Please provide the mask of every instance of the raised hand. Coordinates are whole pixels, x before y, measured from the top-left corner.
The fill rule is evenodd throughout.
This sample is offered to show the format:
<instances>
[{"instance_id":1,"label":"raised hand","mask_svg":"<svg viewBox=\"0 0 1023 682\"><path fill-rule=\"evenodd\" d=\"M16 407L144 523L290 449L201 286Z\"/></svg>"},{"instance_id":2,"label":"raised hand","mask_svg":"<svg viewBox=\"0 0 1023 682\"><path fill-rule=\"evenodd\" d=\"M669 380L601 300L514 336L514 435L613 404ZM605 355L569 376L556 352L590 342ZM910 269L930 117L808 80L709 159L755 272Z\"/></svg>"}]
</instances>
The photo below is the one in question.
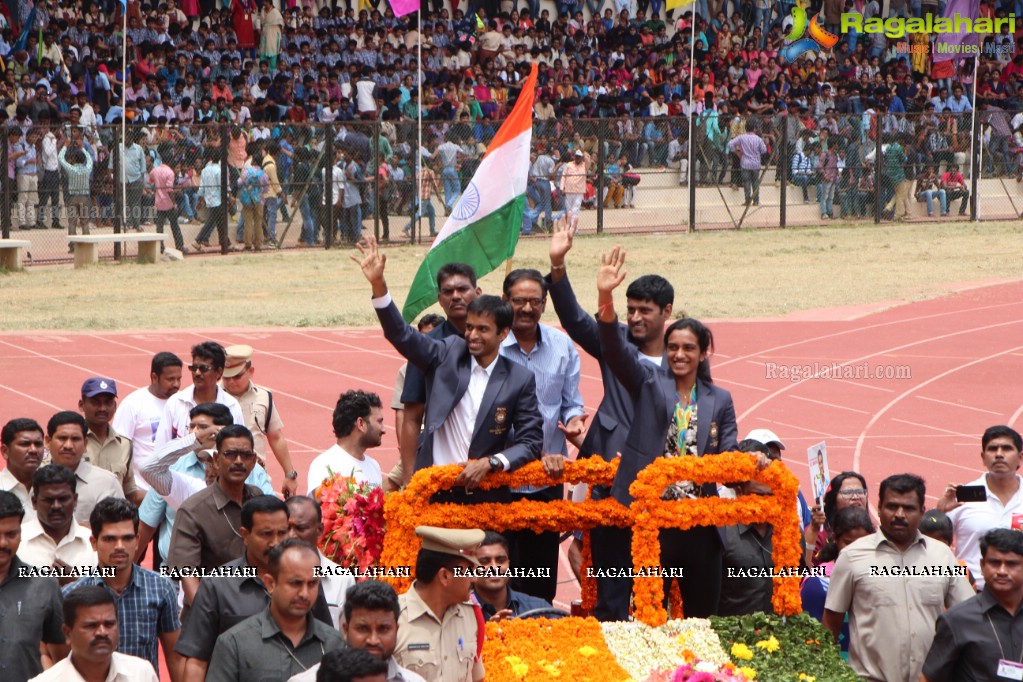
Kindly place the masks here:
<instances>
[{"instance_id":1,"label":"raised hand","mask_svg":"<svg viewBox=\"0 0 1023 682\"><path fill-rule=\"evenodd\" d=\"M601 256L601 264L598 271L597 282L598 292L602 294L609 294L621 284L627 276L627 272L622 270L625 263L626 253L620 246L616 246L610 253Z\"/></svg>"},{"instance_id":2,"label":"raised hand","mask_svg":"<svg viewBox=\"0 0 1023 682\"><path fill-rule=\"evenodd\" d=\"M351 260L358 264L367 280L375 286L384 282L384 273L386 261L386 255L380 253L374 236L368 235L356 246L362 256L350 256Z\"/></svg>"},{"instance_id":3,"label":"raised hand","mask_svg":"<svg viewBox=\"0 0 1023 682\"><path fill-rule=\"evenodd\" d=\"M554 267L559 267L564 265L566 255L572 249L574 233L567 225L555 225L552 235L549 250L550 264Z\"/></svg>"}]
</instances>

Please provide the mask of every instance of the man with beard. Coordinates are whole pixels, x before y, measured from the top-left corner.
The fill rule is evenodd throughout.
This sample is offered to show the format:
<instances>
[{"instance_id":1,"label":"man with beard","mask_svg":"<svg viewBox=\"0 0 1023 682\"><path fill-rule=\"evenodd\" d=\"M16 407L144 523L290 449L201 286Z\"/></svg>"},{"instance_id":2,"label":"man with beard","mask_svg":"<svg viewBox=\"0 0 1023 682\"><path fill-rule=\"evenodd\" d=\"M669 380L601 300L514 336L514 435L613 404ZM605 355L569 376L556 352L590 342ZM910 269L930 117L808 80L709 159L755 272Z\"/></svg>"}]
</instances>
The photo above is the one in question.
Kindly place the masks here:
<instances>
[{"instance_id":1,"label":"man with beard","mask_svg":"<svg viewBox=\"0 0 1023 682\"><path fill-rule=\"evenodd\" d=\"M224 564L223 568L232 574L204 579L199 586L174 651L186 658L184 669L184 682L203 682L218 636L245 620L263 611L270 602L262 576L268 572L268 562L270 551L287 537L289 509L284 502L271 495L262 495L247 501L241 511L240 533L244 543L244 550L238 558ZM315 618L330 626L330 614L321 590L317 596L312 611Z\"/></svg>"},{"instance_id":2,"label":"man with beard","mask_svg":"<svg viewBox=\"0 0 1023 682\"><path fill-rule=\"evenodd\" d=\"M585 431L586 416L580 389L580 359L575 346L566 333L539 323L546 306L548 285L542 274L535 269L517 269L507 275L503 284L503 300L511 305L514 317L511 331L500 346L500 355L532 371L536 381L538 406L543 419L543 444L541 461L547 474L557 480L563 475L568 440L581 439ZM560 534L556 532L536 533L528 529L506 532L510 547L514 548L510 560L513 565L539 569L537 578L516 578L512 581L516 589L549 602L553 601L557 592ZM541 488L527 487L514 490L511 498L544 502L564 499L564 486L560 484Z\"/></svg>"},{"instance_id":3,"label":"man with beard","mask_svg":"<svg viewBox=\"0 0 1023 682\"><path fill-rule=\"evenodd\" d=\"M42 672L43 668L40 652L40 641L45 646L47 663L61 659L68 653L62 629L60 591L57 581L52 578L23 576L20 571L30 567L17 556L21 539L21 525L26 512L17 496L12 492L0 491L0 604L4 605L4 617L0 618L0 659L4 664L5 677L14 680L25 680Z\"/></svg>"},{"instance_id":4,"label":"man with beard","mask_svg":"<svg viewBox=\"0 0 1023 682\"><path fill-rule=\"evenodd\" d=\"M37 567L50 567L59 571L68 571L73 568L92 567L97 564L97 556L89 541L90 533L88 528L76 522L74 512L77 499L76 487L77 481L74 473L65 467L52 464L38 468L33 478L32 500L36 510L36 517L24 522L22 529L22 542L18 551L20 559L27 564ZM76 578L61 578L61 585L72 581Z\"/></svg>"},{"instance_id":5,"label":"man with beard","mask_svg":"<svg viewBox=\"0 0 1023 682\"><path fill-rule=\"evenodd\" d=\"M211 341L206 341L191 347L191 364L187 367L193 378L193 386L179 390L168 398L164 410L154 444L155 448L186 434L189 426L189 411L199 403L210 402L221 403L229 408L236 425L245 425L244 416L236 399L219 385L226 363L225 349L218 343Z\"/></svg>"},{"instance_id":6,"label":"man with beard","mask_svg":"<svg viewBox=\"0 0 1023 682\"><path fill-rule=\"evenodd\" d=\"M509 544L505 537L493 531L486 531L484 539L476 552L476 558L487 574L481 577L476 577L473 582L473 590L487 619L496 621L518 617L522 613L536 609L552 608L552 604L546 601L512 589L510 577L501 574L509 572L512 564L509 554Z\"/></svg>"},{"instance_id":7,"label":"man with beard","mask_svg":"<svg viewBox=\"0 0 1023 682\"><path fill-rule=\"evenodd\" d=\"M271 600L267 607L221 635L215 645L205 682L242 682L255 676L261 679L285 680L318 664L326 652L345 648L345 640L337 629L316 620L310 611L318 595L320 582L314 571L319 564L319 555L313 546L296 538L288 538L269 552L266 574L262 576Z\"/></svg>"},{"instance_id":8,"label":"man with beard","mask_svg":"<svg viewBox=\"0 0 1023 682\"><path fill-rule=\"evenodd\" d=\"M182 360L171 352L159 352L151 360L150 384L131 393L121 400L114 415L111 425L116 432L131 439L134 471L137 489L144 493L149 487L142 479L138 472L150 459L155 451L156 436L168 398L180 390L183 364Z\"/></svg>"},{"instance_id":9,"label":"man with beard","mask_svg":"<svg viewBox=\"0 0 1023 682\"><path fill-rule=\"evenodd\" d=\"M74 679L143 682L160 682L149 661L117 652L119 638L117 612L114 597L100 586L82 588L67 596L63 604L64 625L62 629L70 644L71 655L35 677L30 682L61 682Z\"/></svg>"},{"instance_id":10,"label":"man with beard","mask_svg":"<svg viewBox=\"0 0 1023 682\"><path fill-rule=\"evenodd\" d=\"M242 509L249 500L263 496L262 490L245 482L256 464L252 435L247 428L236 423L216 430L213 464L217 474L216 482L185 499L176 514L167 564L172 569L189 569L195 567L210 569L223 565L242 554L244 547L243 537L239 529L243 526ZM186 606L191 603L199 586L199 577L181 574Z\"/></svg>"},{"instance_id":11,"label":"man with beard","mask_svg":"<svg viewBox=\"0 0 1023 682\"><path fill-rule=\"evenodd\" d=\"M870 681L893 680L918 680L934 637L936 620L947 609L975 595L966 577L965 567L959 566L949 547L920 533L919 526L924 511L925 487L923 479L910 473L888 476L880 485L879 515L880 530L857 540L841 551L832 572L822 623L837 638L848 611L850 634L850 665L858 675Z\"/></svg>"},{"instance_id":12,"label":"man with beard","mask_svg":"<svg viewBox=\"0 0 1023 682\"><path fill-rule=\"evenodd\" d=\"M317 490L330 473L354 477L357 482L379 487L382 483L381 467L377 461L366 454L366 449L381 446L384 424L381 400L377 394L352 389L340 396L333 412L332 424L337 443L316 457L309 466L307 486L310 495L315 495Z\"/></svg>"},{"instance_id":13,"label":"man with beard","mask_svg":"<svg viewBox=\"0 0 1023 682\"><path fill-rule=\"evenodd\" d=\"M631 396L614 375L601 350L597 321L579 305L568 278L565 259L572 247L573 237L571 230L562 228L555 231L550 244L550 295L561 324L572 340L599 362L604 394L593 422L579 449L579 457L599 456L610 462L620 453L633 420L633 405ZM620 332L639 352L640 359L657 367L666 375L669 371L665 356L664 328L673 311L674 291L670 283L658 275L644 275L632 282L627 289L627 325L620 325ZM628 528L600 527L592 529L594 567L599 569L631 566L631 532ZM595 616L602 621L628 620L631 590L630 578L598 578ZM592 493L593 500L605 499L611 495L609 486L595 486Z\"/></svg>"},{"instance_id":14,"label":"man with beard","mask_svg":"<svg viewBox=\"0 0 1023 682\"><path fill-rule=\"evenodd\" d=\"M13 492L20 501L29 518L34 517L35 513L31 498L32 479L42 460L44 448L44 435L42 427L35 420L27 418L16 418L7 422L0 431L0 454L6 462L4 470L0 472L0 490Z\"/></svg>"},{"instance_id":15,"label":"man with beard","mask_svg":"<svg viewBox=\"0 0 1023 682\"><path fill-rule=\"evenodd\" d=\"M367 580L351 587L346 594L343 620L341 625L348 648L364 650L387 663L386 682L425 682L423 677L401 666L393 656L397 643L400 609L398 596L391 585L375 580ZM293 676L287 682L316 682L320 664L303 673Z\"/></svg>"},{"instance_id":16,"label":"man with beard","mask_svg":"<svg viewBox=\"0 0 1023 682\"><path fill-rule=\"evenodd\" d=\"M70 469L74 473L76 480L77 503L75 507L75 518L79 523L87 524L92 510L101 499L109 496L124 497L121 485L115 475L84 460L88 427L83 415L69 411L62 411L53 415L47 423L45 443L50 455L50 462Z\"/></svg>"},{"instance_id":17,"label":"man with beard","mask_svg":"<svg viewBox=\"0 0 1023 682\"><path fill-rule=\"evenodd\" d=\"M141 502L143 495L138 493L134 478L131 441L112 428L110 423L117 407L117 387L113 380L94 376L83 383L79 408L85 418L87 425L85 461L114 474L120 483L125 497L137 505Z\"/></svg>"},{"instance_id":18,"label":"man with beard","mask_svg":"<svg viewBox=\"0 0 1023 682\"><path fill-rule=\"evenodd\" d=\"M105 587L114 597L117 609L119 641L117 648L120 652L148 660L159 674L158 642L163 648L172 681L179 679L179 657L173 650L180 631L176 590L168 579L132 563L138 548L138 512L134 505L124 499L106 498L98 503L91 515L92 546L97 552L99 569L113 569L113 575L86 576L63 588L65 597L77 590L89 587Z\"/></svg>"}]
</instances>

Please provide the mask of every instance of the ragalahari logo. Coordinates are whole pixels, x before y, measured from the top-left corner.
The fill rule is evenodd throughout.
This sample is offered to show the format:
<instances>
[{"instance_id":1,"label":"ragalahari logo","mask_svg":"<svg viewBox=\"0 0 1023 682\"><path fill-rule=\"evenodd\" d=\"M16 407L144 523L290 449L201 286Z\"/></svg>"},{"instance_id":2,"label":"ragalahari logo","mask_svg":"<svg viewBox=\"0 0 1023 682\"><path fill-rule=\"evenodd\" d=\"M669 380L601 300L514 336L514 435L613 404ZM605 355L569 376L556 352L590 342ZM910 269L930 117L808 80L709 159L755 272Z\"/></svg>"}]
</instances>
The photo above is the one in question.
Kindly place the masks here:
<instances>
[{"instance_id":1,"label":"ragalahari logo","mask_svg":"<svg viewBox=\"0 0 1023 682\"><path fill-rule=\"evenodd\" d=\"M807 13L802 0L796 6L792 8L791 15L792 24L790 32L786 36L786 40L791 42L782 49L780 54L786 62L793 63L804 53L811 50L821 52L829 51L839 42L839 37L823 28L820 24L820 13L816 14L813 19L808 21Z\"/></svg>"}]
</instances>

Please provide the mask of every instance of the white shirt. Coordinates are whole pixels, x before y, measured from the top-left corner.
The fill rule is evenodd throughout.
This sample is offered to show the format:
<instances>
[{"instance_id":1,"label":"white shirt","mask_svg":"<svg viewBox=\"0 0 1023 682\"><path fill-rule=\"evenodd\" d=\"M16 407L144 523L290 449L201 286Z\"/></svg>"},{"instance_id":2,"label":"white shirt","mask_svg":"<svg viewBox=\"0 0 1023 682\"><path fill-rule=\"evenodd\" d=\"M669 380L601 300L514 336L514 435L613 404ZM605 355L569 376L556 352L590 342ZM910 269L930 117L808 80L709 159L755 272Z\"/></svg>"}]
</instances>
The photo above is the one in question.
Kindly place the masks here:
<instances>
[{"instance_id":1,"label":"white shirt","mask_svg":"<svg viewBox=\"0 0 1023 682\"><path fill-rule=\"evenodd\" d=\"M78 499L74 514L76 519L79 523L88 524L91 512L98 502L107 497L124 498L123 488L117 477L111 472L94 466L90 463L82 460L75 471L77 481L76 488Z\"/></svg>"},{"instance_id":2,"label":"white shirt","mask_svg":"<svg viewBox=\"0 0 1023 682\"><path fill-rule=\"evenodd\" d=\"M25 510L24 522L35 518L36 513L31 501L31 492L6 468L0 472L0 490L11 492L17 496L22 503Z\"/></svg>"},{"instance_id":3,"label":"white shirt","mask_svg":"<svg viewBox=\"0 0 1023 682\"><path fill-rule=\"evenodd\" d=\"M374 92L376 84L373 80L364 79L356 82L355 86L357 109L360 113L372 111L376 111L377 107Z\"/></svg>"},{"instance_id":4,"label":"white shirt","mask_svg":"<svg viewBox=\"0 0 1023 682\"><path fill-rule=\"evenodd\" d=\"M316 457L309 466L307 482L307 489L310 495L331 473L352 476L359 483L366 483L379 488L382 484L382 472L379 463L371 457L364 454L364 459L359 460L336 444Z\"/></svg>"},{"instance_id":5,"label":"white shirt","mask_svg":"<svg viewBox=\"0 0 1023 682\"><path fill-rule=\"evenodd\" d=\"M37 518L25 520L22 525L22 537L17 556L28 565L39 567L52 566L57 557L71 567L93 567L97 565L98 558L90 543L91 532L89 528L75 522L71 524L68 534L57 543L46 533Z\"/></svg>"},{"instance_id":6,"label":"white shirt","mask_svg":"<svg viewBox=\"0 0 1023 682\"><path fill-rule=\"evenodd\" d=\"M460 464L468 461L468 453L474 430L477 416L486 388L496 364L496 357L487 368L481 367L474 357L470 357L470 378L466 392L434 436L433 465Z\"/></svg>"},{"instance_id":7,"label":"white shirt","mask_svg":"<svg viewBox=\"0 0 1023 682\"><path fill-rule=\"evenodd\" d=\"M150 461L154 454L156 437L167 401L152 394L148 388L141 388L126 396L119 404L111 424L115 431L131 439L133 447L133 466L136 485L139 490L148 491L149 486L137 472Z\"/></svg>"},{"instance_id":8,"label":"white shirt","mask_svg":"<svg viewBox=\"0 0 1023 682\"><path fill-rule=\"evenodd\" d=\"M355 578L351 574L342 572L338 564L320 554L320 565L324 572L321 578L321 583L330 614L333 626L341 631L341 618L343 611L346 593L349 587L355 586Z\"/></svg>"},{"instance_id":9,"label":"white shirt","mask_svg":"<svg viewBox=\"0 0 1023 682\"><path fill-rule=\"evenodd\" d=\"M974 575L978 590L983 589L984 583L983 573L980 568L980 541L986 532L992 529L1013 527L1013 517L1019 517L1019 527L1023 527L1023 476L1017 474L1016 479L1021 485L1007 506L988 488L986 474L969 484L976 486L984 485L987 492L987 501L966 503L946 513L952 522L957 558L963 561Z\"/></svg>"},{"instance_id":10,"label":"white shirt","mask_svg":"<svg viewBox=\"0 0 1023 682\"><path fill-rule=\"evenodd\" d=\"M393 656L388 659L388 669L386 675L387 682L426 682L425 678L399 665ZM289 678L286 682L316 682L318 671L320 667L319 662L316 665L303 672Z\"/></svg>"},{"instance_id":11,"label":"white shirt","mask_svg":"<svg viewBox=\"0 0 1023 682\"><path fill-rule=\"evenodd\" d=\"M156 438L153 444L155 449L169 441L187 434L190 423L189 413L197 404L194 398L194 385L180 390L167 399ZM215 402L228 407L236 424L244 425L245 421L239 403L218 384Z\"/></svg>"},{"instance_id":12,"label":"white shirt","mask_svg":"<svg viewBox=\"0 0 1023 682\"><path fill-rule=\"evenodd\" d=\"M109 673L104 682L160 682L151 663L144 659L113 651ZM85 682L83 678L74 667L72 663L73 653L67 658L60 661L39 675L33 678L30 682Z\"/></svg>"}]
</instances>

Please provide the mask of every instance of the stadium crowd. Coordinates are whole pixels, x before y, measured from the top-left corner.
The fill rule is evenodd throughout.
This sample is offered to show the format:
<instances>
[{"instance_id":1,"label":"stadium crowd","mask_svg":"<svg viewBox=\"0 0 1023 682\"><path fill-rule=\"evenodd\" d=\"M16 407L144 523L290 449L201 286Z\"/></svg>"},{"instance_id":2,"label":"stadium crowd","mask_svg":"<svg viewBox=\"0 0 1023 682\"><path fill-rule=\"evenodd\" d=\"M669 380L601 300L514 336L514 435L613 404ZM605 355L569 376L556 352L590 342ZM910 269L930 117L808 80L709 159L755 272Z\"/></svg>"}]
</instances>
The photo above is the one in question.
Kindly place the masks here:
<instances>
[{"instance_id":1,"label":"stadium crowd","mask_svg":"<svg viewBox=\"0 0 1023 682\"><path fill-rule=\"evenodd\" d=\"M194 345L187 362L168 351L154 355L148 385L124 396L108 377L86 379L75 408L41 418L13 417L0 430L0 651L0 661L11 680L155 680L163 659L171 681L244 680L457 682L484 678L483 621L567 614L552 608L559 580L560 533L417 527L423 545L413 566L403 567L415 580L405 593L341 568L318 549L324 533L320 486L334 473L389 492L402 488L416 471L451 463L463 467L455 483L431 500L459 504L580 499L587 494L582 483L567 491L562 483L566 456L621 458L612 486L593 486L590 497L631 505L630 483L654 459L745 451L761 470L781 460L786 443L770 429L754 428L741 440L731 395L711 378L712 332L698 320L674 317L674 287L660 275L646 274L627 284L624 321L619 323L614 294L624 282L625 252L618 248L603 256L596 278L599 308L595 318L577 303L568 267L574 232L566 226L551 237L549 273L522 268L508 273L499 296L482 292L470 265L449 262L437 274L437 300L445 316L428 315L417 328L404 323L386 285L385 260L372 236L360 242L358 255L385 338L410 362L399 371L392 399L400 462L386 475L370 452L383 441L385 404L377 394L351 389L339 396L331 419L336 442L299 472L289 453L283 418L271 390L254 383L256 350L206 341ZM925 511L925 480L914 474L891 474L874 489L858 471L834 475L819 498L791 500L802 533L802 607L831 631L857 673L873 681L995 679L1002 642L1016 642L1023 617L1023 485L1020 434L1008 426L991 426L981 436L979 479L942 485L937 508ZM659 558L667 589L677 579L687 617L771 612L774 529L767 523L661 530ZM590 532L598 620L629 620L631 612L631 530L600 526ZM678 480L663 491L663 500L772 494L758 481L699 484ZM551 483L538 488L479 488L485 477L539 460ZM577 346L597 360L605 391L587 430ZM582 533L567 544L575 580L582 576ZM264 464L272 455L284 473L277 496ZM563 330L542 323L548 298ZM574 286L593 286L585 269ZM153 570L140 566L151 550Z\"/></svg>"},{"instance_id":2,"label":"stadium crowd","mask_svg":"<svg viewBox=\"0 0 1023 682\"><path fill-rule=\"evenodd\" d=\"M823 217L864 215L879 191L888 216L904 217L911 197L947 214L955 198L968 205L973 113L977 109L985 173L1022 177L1023 123L1019 93L1023 56L1009 27L981 37L975 81L973 59L934 62L933 37L917 33L899 39L850 31L828 55L809 51L791 64L781 59L792 3L704 1L667 12L659 1L530 3L526 6L492 0L463 10L438 3L398 20L387 5L347 6L246 1L127 4L127 67L122 64L121 3L11 1L0 5L1 122L9 127L4 212L16 227L86 229L111 223L125 204L126 230L169 223L178 250L205 249L221 224L220 246L228 248L227 219L239 213L235 239L251 250L278 239L277 225L300 213L300 244L319 244L326 233L355 244L367 217L378 216L385 240L391 237L389 216L423 216L435 231L434 194L442 211L449 213L518 92L531 64L540 67L530 197L523 230L548 229L565 203L564 173L580 150L585 156L584 206L633 207L642 169L678 168L680 185L689 181L689 116L694 117L693 173L698 183L744 185L746 203L758 203L761 178L774 166L776 180L801 186L806 203L812 185ZM858 13L867 19L941 13L944 2L834 0L810 5L809 12ZM980 16L1004 18L1016 5L983 0ZM195 220L204 226L186 245L179 226ZM423 146L419 147L415 120L424 117ZM882 175L875 179L877 146L883 153ZM132 124L122 146L120 121ZM417 148L425 164L418 173Z\"/></svg>"}]
</instances>

